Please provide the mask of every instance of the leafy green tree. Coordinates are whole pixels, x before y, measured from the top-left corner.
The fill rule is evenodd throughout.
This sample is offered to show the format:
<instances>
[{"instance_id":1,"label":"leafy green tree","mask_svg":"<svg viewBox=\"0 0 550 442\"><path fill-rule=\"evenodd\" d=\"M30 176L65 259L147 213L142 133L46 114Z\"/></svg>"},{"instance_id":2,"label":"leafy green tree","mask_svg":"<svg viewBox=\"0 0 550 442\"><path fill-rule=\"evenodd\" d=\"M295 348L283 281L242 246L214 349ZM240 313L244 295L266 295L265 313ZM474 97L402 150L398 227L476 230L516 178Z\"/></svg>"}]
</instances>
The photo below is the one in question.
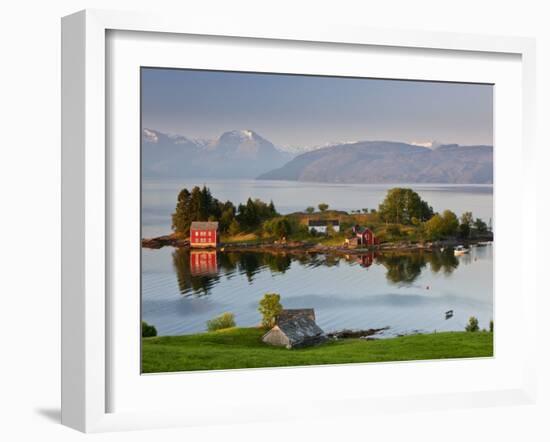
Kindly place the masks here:
<instances>
[{"instance_id":1,"label":"leafy green tree","mask_svg":"<svg viewBox=\"0 0 550 442\"><path fill-rule=\"evenodd\" d=\"M277 213L274 204L272 200L270 200L270 202L268 206L268 212L270 216L275 216Z\"/></svg>"},{"instance_id":2,"label":"leafy green tree","mask_svg":"<svg viewBox=\"0 0 550 442\"><path fill-rule=\"evenodd\" d=\"M471 228L473 224L473 219L472 212L465 212L460 216L459 233L461 238L467 238L470 236Z\"/></svg>"},{"instance_id":3,"label":"leafy green tree","mask_svg":"<svg viewBox=\"0 0 550 442\"><path fill-rule=\"evenodd\" d=\"M492 334L494 330L494 322L491 318L489 326L489 330Z\"/></svg>"},{"instance_id":4,"label":"leafy green tree","mask_svg":"<svg viewBox=\"0 0 550 442\"><path fill-rule=\"evenodd\" d=\"M443 233L444 236L452 236L456 235L458 230L459 224L457 216L453 212L449 210L445 210L442 215L443 223L444 228Z\"/></svg>"},{"instance_id":5,"label":"leafy green tree","mask_svg":"<svg viewBox=\"0 0 550 442\"><path fill-rule=\"evenodd\" d=\"M229 201L225 202L227 203L222 204L220 208L221 214L219 221L219 227L222 232L227 232L229 229L232 223L235 219L236 210L233 204Z\"/></svg>"},{"instance_id":6,"label":"leafy green tree","mask_svg":"<svg viewBox=\"0 0 550 442\"><path fill-rule=\"evenodd\" d=\"M276 322L278 316L283 308L280 302L280 295L275 293L266 293L260 301L258 310L262 315L262 325L266 328L270 328L274 326Z\"/></svg>"},{"instance_id":7,"label":"leafy green tree","mask_svg":"<svg viewBox=\"0 0 550 442\"><path fill-rule=\"evenodd\" d=\"M315 213L313 212L315 211L314 207L310 206L306 208L306 212L309 214Z\"/></svg>"},{"instance_id":8,"label":"leafy green tree","mask_svg":"<svg viewBox=\"0 0 550 442\"><path fill-rule=\"evenodd\" d=\"M231 202L222 203L213 197L209 189L204 185L202 189L196 186L190 192L186 189L182 189L178 195L178 199L175 212L172 215L172 227L175 232L188 236L191 222L196 221L219 221L221 230L226 231L231 223L232 218L235 216L235 208Z\"/></svg>"},{"instance_id":9,"label":"leafy green tree","mask_svg":"<svg viewBox=\"0 0 550 442\"><path fill-rule=\"evenodd\" d=\"M433 215L433 210L426 202L422 200L418 194L411 189L407 188L393 188L388 191L384 200L379 206L379 213L381 220L387 223L412 224L413 217L423 221L428 221Z\"/></svg>"},{"instance_id":10,"label":"leafy green tree","mask_svg":"<svg viewBox=\"0 0 550 442\"><path fill-rule=\"evenodd\" d=\"M364 214L368 214L369 213L369 209L367 208L363 208L361 209Z\"/></svg>"},{"instance_id":11,"label":"leafy green tree","mask_svg":"<svg viewBox=\"0 0 550 442\"><path fill-rule=\"evenodd\" d=\"M477 217L473 224L475 229L480 233L486 233L488 232L488 228L486 223L481 219Z\"/></svg>"},{"instance_id":12,"label":"leafy green tree","mask_svg":"<svg viewBox=\"0 0 550 442\"><path fill-rule=\"evenodd\" d=\"M228 229L228 233L233 236L238 234L240 230L240 226L237 220L237 219L234 218L231 222Z\"/></svg>"},{"instance_id":13,"label":"leafy green tree","mask_svg":"<svg viewBox=\"0 0 550 442\"><path fill-rule=\"evenodd\" d=\"M291 224L288 219L289 218L283 217L278 217L267 221L264 224L264 229L267 233L271 234L280 238L286 237L292 233L292 228Z\"/></svg>"},{"instance_id":14,"label":"leafy green tree","mask_svg":"<svg viewBox=\"0 0 550 442\"><path fill-rule=\"evenodd\" d=\"M440 214L436 213L436 214L432 216L429 220L424 223L424 228L425 234L427 238L433 240L440 239L443 235L443 230L444 230L443 226L444 224L443 219Z\"/></svg>"},{"instance_id":15,"label":"leafy green tree","mask_svg":"<svg viewBox=\"0 0 550 442\"><path fill-rule=\"evenodd\" d=\"M179 194L175 211L172 215L172 229L176 232L181 233L187 236L188 235L192 219L189 208L190 203L190 199L191 193L186 189L182 189Z\"/></svg>"},{"instance_id":16,"label":"leafy green tree","mask_svg":"<svg viewBox=\"0 0 550 442\"><path fill-rule=\"evenodd\" d=\"M250 230L256 229L258 227L266 220L278 216L278 214L272 202L268 204L258 199L253 200L249 197L245 205L241 204L239 205L238 210L237 219L242 228Z\"/></svg>"},{"instance_id":17,"label":"leafy green tree","mask_svg":"<svg viewBox=\"0 0 550 442\"><path fill-rule=\"evenodd\" d=\"M445 210L442 215L436 214L430 218L427 222L424 223L424 231L428 239L434 240L456 235L458 228L458 220L455 214L449 210Z\"/></svg>"},{"instance_id":18,"label":"leafy green tree","mask_svg":"<svg viewBox=\"0 0 550 442\"><path fill-rule=\"evenodd\" d=\"M470 317L466 326L465 329L468 332L475 332L479 331L479 322L477 318L472 316L473 317Z\"/></svg>"},{"instance_id":19,"label":"leafy green tree","mask_svg":"<svg viewBox=\"0 0 550 442\"><path fill-rule=\"evenodd\" d=\"M325 203L320 203L319 205L318 203L318 208L321 212L325 212L329 207L329 205Z\"/></svg>"}]
</instances>

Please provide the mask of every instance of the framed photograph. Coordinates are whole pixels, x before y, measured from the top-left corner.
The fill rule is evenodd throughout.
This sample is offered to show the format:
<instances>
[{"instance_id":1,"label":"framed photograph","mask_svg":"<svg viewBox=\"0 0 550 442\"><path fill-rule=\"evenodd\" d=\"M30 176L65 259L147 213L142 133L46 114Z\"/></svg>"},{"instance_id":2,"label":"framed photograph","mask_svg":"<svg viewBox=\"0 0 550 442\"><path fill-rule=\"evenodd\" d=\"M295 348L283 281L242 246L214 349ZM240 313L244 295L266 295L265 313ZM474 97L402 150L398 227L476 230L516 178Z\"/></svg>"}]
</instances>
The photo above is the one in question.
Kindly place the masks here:
<instances>
[{"instance_id":1,"label":"framed photograph","mask_svg":"<svg viewBox=\"0 0 550 442\"><path fill-rule=\"evenodd\" d=\"M528 222L535 209L533 177L527 172L533 159L534 43L530 39L310 26L302 28L233 23L222 26L199 20L184 25L167 17L85 10L63 19L63 131L62 422L85 432L362 414L378 410L479 406L532 402L535 390L533 349L525 337L534 335L536 303L533 269L523 263L534 245L528 241ZM285 407L289 391L293 391L293 408ZM523 209L511 215L511 200Z\"/></svg>"}]
</instances>

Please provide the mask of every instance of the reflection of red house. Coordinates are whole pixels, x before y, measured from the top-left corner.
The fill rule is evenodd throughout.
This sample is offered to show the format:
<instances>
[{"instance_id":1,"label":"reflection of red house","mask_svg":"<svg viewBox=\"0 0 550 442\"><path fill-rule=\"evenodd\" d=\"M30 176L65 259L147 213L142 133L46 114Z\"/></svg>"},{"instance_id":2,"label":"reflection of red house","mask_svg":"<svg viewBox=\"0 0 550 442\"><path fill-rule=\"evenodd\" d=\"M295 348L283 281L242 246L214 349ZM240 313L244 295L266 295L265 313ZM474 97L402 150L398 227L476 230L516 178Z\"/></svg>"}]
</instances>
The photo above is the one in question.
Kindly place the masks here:
<instances>
[{"instance_id":1,"label":"reflection of red house","mask_svg":"<svg viewBox=\"0 0 550 442\"><path fill-rule=\"evenodd\" d=\"M201 247L206 248L211 247L215 247L219 244L219 239L218 222L200 222L196 221L191 223L190 232L190 243L191 247Z\"/></svg>"},{"instance_id":2,"label":"reflection of red house","mask_svg":"<svg viewBox=\"0 0 550 442\"><path fill-rule=\"evenodd\" d=\"M193 276L199 275L210 274L217 274L217 256L216 251L212 250L205 250L201 251L191 250L190 255L190 271Z\"/></svg>"},{"instance_id":3,"label":"reflection of red house","mask_svg":"<svg viewBox=\"0 0 550 442\"><path fill-rule=\"evenodd\" d=\"M358 256L358 261L361 266L366 268L370 267L373 263L374 259L374 253L370 253L363 255Z\"/></svg>"},{"instance_id":4,"label":"reflection of red house","mask_svg":"<svg viewBox=\"0 0 550 442\"><path fill-rule=\"evenodd\" d=\"M370 228L357 226L353 226L353 232L355 236L356 240L358 246L370 246L379 244L379 242Z\"/></svg>"}]
</instances>

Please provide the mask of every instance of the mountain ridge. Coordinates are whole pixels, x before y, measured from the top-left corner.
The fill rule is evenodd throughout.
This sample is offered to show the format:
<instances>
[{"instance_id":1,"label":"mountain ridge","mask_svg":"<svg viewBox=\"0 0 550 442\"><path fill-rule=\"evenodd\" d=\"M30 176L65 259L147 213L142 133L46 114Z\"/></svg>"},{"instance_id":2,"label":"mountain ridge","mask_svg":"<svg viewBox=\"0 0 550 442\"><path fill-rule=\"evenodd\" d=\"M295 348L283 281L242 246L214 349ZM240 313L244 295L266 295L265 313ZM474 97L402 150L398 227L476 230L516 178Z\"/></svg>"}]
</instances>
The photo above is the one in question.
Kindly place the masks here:
<instances>
[{"instance_id":1,"label":"mountain ridge","mask_svg":"<svg viewBox=\"0 0 550 442\"><path fill-rule=\"evenodd\" d=\"M315 148L296 155L280 149L268 140L250 129L233 130L222 133L217 139L195 139L176 134L168 134L145 127L142 132L142 174L147 177L239 178L244 179L302 181L337 183L365 183L369 184L410 183L493 184L493 147L488 145L463 146L456 144L402 142L381 140L373 141L344 142Z\"/></svg>"},{"instance_id":2,"label":"mountain ridge","mask_svg":"<svg viewBox=\"0 0 550 442\"><path fill-rule=\"evenodd\" d=\"M493 147L488 145L461 146L456 144L445 144L432 148L400 142L380 141L362 141L355 143L330 146L298 155L283 166L258 176L258 180L278 180L347 183L385 184L390 183L431 183L468 184L493 184Z\"/></svg>"}]
</instances>

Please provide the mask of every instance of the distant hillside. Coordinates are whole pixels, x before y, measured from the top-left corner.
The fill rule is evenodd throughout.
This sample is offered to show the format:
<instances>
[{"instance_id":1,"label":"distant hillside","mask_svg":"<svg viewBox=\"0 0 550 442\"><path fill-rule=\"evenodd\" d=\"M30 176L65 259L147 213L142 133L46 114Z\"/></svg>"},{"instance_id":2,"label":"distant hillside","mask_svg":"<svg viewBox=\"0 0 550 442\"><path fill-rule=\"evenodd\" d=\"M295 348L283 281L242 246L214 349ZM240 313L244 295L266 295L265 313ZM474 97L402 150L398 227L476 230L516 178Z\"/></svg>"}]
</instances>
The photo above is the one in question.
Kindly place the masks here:
<instances>
[{"instance_id":1,"label":"distant hillside","mask_svg":"<svg viewBox=\"0 0 550 442\"><path fill-rule=\"evenodd\" d=\"M150 129L144 129L142 135L142 174L147 177L186 177L227 178L254 178L263 173L280 166L292 158L291 154L278 150L273 144L256 133L249 130L237 130L224 133L216 140L202 140L192 139L179 135L170 135Z\"/></svg>"},{"instance_id":2,"label":"distant hillside","mask_svg":"<svg viewBox=\"0 0 550 442\"><path fill-rule=\"evenodd\" d=\"M493 182L493 147L485 145L475 146L442 145L434 149L405 143L382 141L365 141L361 142L341 144L324 148L299 155L283 166L258 176L259 180L285 180L338 183L438 183L461 184L489 184Z\"/></svg>"}]
</instances>

